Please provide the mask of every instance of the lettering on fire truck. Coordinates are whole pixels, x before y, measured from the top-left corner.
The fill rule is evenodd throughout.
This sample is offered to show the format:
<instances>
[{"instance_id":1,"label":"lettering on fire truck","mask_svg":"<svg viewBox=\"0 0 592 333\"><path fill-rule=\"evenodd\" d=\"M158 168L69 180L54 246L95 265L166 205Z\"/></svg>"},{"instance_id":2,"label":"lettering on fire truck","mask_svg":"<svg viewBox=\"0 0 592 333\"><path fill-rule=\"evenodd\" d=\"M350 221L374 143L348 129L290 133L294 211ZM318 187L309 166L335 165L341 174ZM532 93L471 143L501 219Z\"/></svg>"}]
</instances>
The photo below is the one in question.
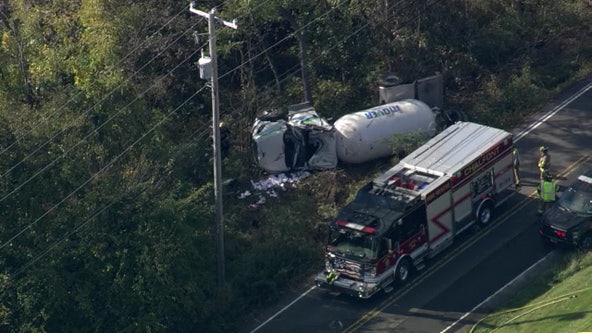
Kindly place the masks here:
<instances>
[{"instance_id":1,"label":"lettering on fire truck","mask_svg":"<svg viewBox=\"0 0 592 333\"><path fill-rule=\"evenodd\" d=\"M483 154L480 158L468 165L460 171L460 175L455 178L453 176L453 181L455 185L459 183L468 178L477 172L485 165L487 165L503 153L509 148L512 147L512 140L507 140L494 147L487 152Z\"/></svg>"},{"instance_id":2,"label":"lettering on fire truck","mask_svg":"<svg viewBox=\"0 0 592 333\"><path fill-rule=\"evenodd\" d=\"M442 185L437 188L426 196L426 202L429 203L439 197L444 193L448 191L451 187L451 183L448 181Z\"/></svg>"}]
</instances>

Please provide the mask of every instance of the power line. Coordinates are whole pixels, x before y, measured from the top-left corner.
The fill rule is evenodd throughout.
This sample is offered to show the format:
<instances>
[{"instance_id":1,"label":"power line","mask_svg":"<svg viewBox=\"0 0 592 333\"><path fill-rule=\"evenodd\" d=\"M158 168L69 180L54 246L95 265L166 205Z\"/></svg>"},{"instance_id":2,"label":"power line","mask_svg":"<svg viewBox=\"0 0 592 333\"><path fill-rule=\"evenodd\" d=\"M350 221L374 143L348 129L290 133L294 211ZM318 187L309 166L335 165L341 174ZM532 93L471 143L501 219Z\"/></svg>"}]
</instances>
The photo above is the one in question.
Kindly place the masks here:
<instances>
[{"instance_id":1,"label":"power line","mask_svg":"<svg viewBox=\"0 0 592 333\"><path fill-rule=\"evenodd\" d=\"M167 45L160 51L130 76L116 87L114 88L99 101L89 108L79 116L76 119L73 123L83 119L83 117L107 99L112 94L118 90L124 83L129 81L143 69L153 62L156 58L162 54L173 45L175 44L198 24L196 23L183 32L174 40ZM26 155L23 159L12 166L0 175L0 178L4 177L40 150L51 142L57 137L65 132L68 128L64 127L30 153ZM66 154L64 152L60 157L56 158L45 167L40 170L32 177L18 187L0 200L0 202L4 200L12 194L45 170ZM186 7L180 11L157 30L151 37L158 33L167 25L179 16L181 13L186 12ZM93 133L107 124L107 123L114 118L113 116L93 130L95 131ZM17 143L20 139L17 139L0 153L0 155L5 152ZM119 63L123 62L128 57L136 50L140 47L138 46L122 59L121 59ZM81 93L79 93L61 107L62 109L71 101ZM182 63L192 57L196 52L192 52ZM138 97L131 102L127 104L124 109L140 98ZM254 10L264 4L262 2L252 10ZM75 146L68 150L68 152L79 145L77 143ZM145 90L141 95L145 94L149 90ZM169 71L165 76L170 74L173 71ZM87 135L84 139L87 139L91 135ZM123 109L115 114L118 115ZM175 68L179 67L178 64Z\"/></svg>"},{"instance_id":2,"label":"power line","mask_svg":"<svg viewBox=\"0 0 592 333\"><path fill-rule=\"evenodd\" d=\"M55 241L48 247L41 252L32 259L27 262L19 268L14 271L8 276L13 280L34 264L39 260L45 256L54 249L61 243L67 239L74 234L79 232L83 228L94 220L105 211L110 208L110 207L121 199L114 199L109 202L98 209L96 209L94 213L72 229L67 232L59 239ZM175 155L179 154L183 151L185 147L183 147L176 152ZM147 189L145 188L133 197L137 197ZM195 134L199 131L195 130L191 136L192 138ZM169 116L173 113L180 108L175 109L177 110L171 112ZM195 93L198 94L203 88L199 91Z\"/></svg>"},{"instance_id":3,"label":"power line","mask_svg":"<svg viewBox=\"0 0 592 333\"><path fill-rule=\"evenodd\" d=\"M346 1L342 1L336 6L322 15L316 18L301 28L296 30L276 43L260 52L256 55L250 58L231 70L220 76L222 78L241 68L254 59L260 56L289 38L292 38L295 34L300 32L307 28L313 22L341 6ZM337 47L342 43L361 32L364 29L370 25L371 21L368 21L361 25L351 33L344 38L339 40L339 41L329 48L325 50L319 55L312 59L309 63L313 63L318 60L329 51ZM287 70L281 75L279 77L286 76L278 82L281 83L296 75L300 70L300 64L296 64ZM387 11L404 2L406 0L400 0L396 3L392 3L387 9ZM404 25L412 21L410 17L399 26ZM402 10L409 8L413 3L409 3ZM428 6L428 8L435 4L442 0L438 0Z\"/></svg>"},{"instance_id":4,"label":"power line","mask_svg":"<svg viewBox=\"0 0 592 333\"><path fill-rule=\"evenodd\" d=\"M309 26L315 21L327 15L338 8L346 2L342 1L336 6L332 7L332 8L313 20L312 20L300 28L287 35L287 36L278 41L252 57L251 57L242 63L231 70L228 71L224 74L218 78L222 78L233 73L235 71L243 67L248 63L254 59L257 58L273 48L274 48L283 42L290 38L293 38L295 34L300 32L304 30Z\"/></svg>"},{"instance_id":5,"label":"power line","mask_svg":"<svg viewBox=\"0 0 592 333\"><path fill-rule=\"evenodd\" d=\"M130 81L134 76L151 63L160 55L163 53L173 45L177 43L182 36L189 30L194 28L197 23L196 23L183 33L176 39L163 48L157 55L153 57L119 85L107 93L103 99L96 103L82 114L85 114L89 112L101 103L106 100L106 98L118 90L126 82ZM184 7L175 14L175 15L162 25L145 40L148 41L153 37L158 35L164 28L168 26L183 13L186 13L186 8ZM67 129L63 129L53 136L42 145L36 149L24 159L11 168L3 174L0 177L4 176L27 159L31 155L38 151L49 142L65 131ZM145 42L140 44L130 51L116 63L116 66L122 63L141 47ZM12 148L16 144L24 138L27 134L23 134L0 152L0 156ZM61 106L57 108L58 111L65 109L66 105L67 105L82 94L82 92L78 92ZM37 129L41 122L45 121L46 124L49 120L48 118L44 118L30 126ZM263 6L263 1L249 12L244 14L245 16L257 8ZM225 1L216 5L216 7L221 6ZM31 134L33 130L29 130L28 134ZM76 119L81 119L82 116Z\"/></svg>"},{"instance_id":6,"label":"power line","mask_svg":"<svg viewBox=\"0 0 592 333\"><path fill-rule=\"evenodd\" d=\"M165 51L174 43L178 42L179 39L185 35L182 34L165 48L152 58L130 77L120 84L99 101L89 108L76 118L76 119L73 123L81 120L96 107L106 100L109 96L119 88L126 82L127 82L141 70L147 66ZM2 174L0 178L4 177L13 170L27 160L37 152L51 142L57 137L65 132L69 128L64 127L47 140L42 144L38 146L35 150L27 155L20 161L14 165ZM104 122L99 128L106 124ZM192 26L189 30L193 30ZM147 91L145 91L141 94L143 94ZM108 120L110 120L114 117L112 117ZM134 101L138 99L137 97Z\"/></svg>"},{"instance_id":7,"label":"power line","mask_svg":"<svg viewBox=\"0 0 592 333\"><path fill-rule=\"evenodd\" d=\"M58 207L65 201L85 186L99 174L106 170L109 167L120 157L126 153L132 147L143 138L164 122L161 121L139 139L127 148L110 163L97 172L81 185L56 204L44 214L28 225L0 246L0 250L27 230L31 228L44 217ZM47 165L39 171L36 174L0 200L0 202L4 200L31 180L52 165L58 160L77 146L84 140L85 140L92 134L89 134L81 140L73 147ZM202 91L205 87L196 92L190 97L185 100L178 108L169 113L165 119L192 99ZM165 75L161 79L165 77L193 56L197 52L193 52ZM119 111L100 126L99 129L111 120L118 114L138 99L139 96ZM141 96L151 89L150 87L140 94ZM201 132L206 134L206 129ZM46 254L50 250L44 251ZM35 260L36 262L40 257ZM165 50L169 47L168 45ZM41 148L40 146L37 150ZM51 248L55 246L54 244Z\"/></svg>"},{"instance_id":8,"label":"power line","mask_svg":"<svg viewBox=\"0 0 592 333\"><path fill-rule=\"evenodd\" d=\"M40 174L64 156L75 148L85 140L95 133L94 132L87 135L75 145L62 154L62 155L51 162L9 193L0 199L1 202L20 189L34 178ZM80 186L69 194L61 201L51 209L47 211L39 218L19 232L8 241L0 245L0 249L6 246L9 242L13 240L36 223L63 202L81 189L85 185L89 183L98 173L88 179ZM112 116L97 129L99 129L106 124L139 98L153 87L155 84L154 82L150 87L145 90L131 102ZM162 79L179 67L194 55L198 51L194 51L191 55L181 62L160 79ZM186 104L192 98L197 94L195 92L190 98L186 99L182 105ZM103 171L106 168L104 166L99 172Z\"/></svg>"},{"instance_id":9,"label":"power line","mask_svg":"<svg viewBox=\"0 0 592 333\"><path fill-rule=\"evenodd\" d=\"M103 123L94 129L94 131L88 134L68 149L66 151L39 170L26 180L0 199L0 203L19 190L58 161L85 141L99 130L109 123L131 105L157 85L154 82L153 84L136 96L132 101L112 115ZM198 52L194 51L184 60L177 65L166 74L157 79L156 82L161 81L178 68L194 55ZM37 151L47 144L48 140L44 145L35 150ZM32 155L30 153L23 161ZM4 177L6 173L0 176L0 177ZM9 171L15 168L13 166Z\"/></svg>"},{"instance_id":10,"label":"power line","mask_svg":"<svg viewBox=\"0 0 592 333\"><path fill-rule=\"evenodd\" d=\"M95 177L104 171L114 163L117 159L128 151L133 145L127 148L112 161L88 179L81 185L48 210L34 221L22 229L8 240L0 245L0 249L4 248L23 233L31 228L47 215L59 207L63 203L92 181ZM31 180L46 169L55 163L58 159L62 157L78 145L77 144L66 152L60 157L49 164L36 174L7 195L0 199L0 203ZM169 72L170 73L180 66L183 63L193 56L198 51L195 51L188 57ZM183 102L181 106L187 103L201 91L206 87L204 87ZM114 116L101 125L102 127L113 118ZM91 135L90 134L78 142L80 143ZM138 97L128 104L129 107ZM150 89L148 89L141 94L142 95ZM122 109L114 115L116 115L124 109ZM154 130L156 126L151 129ZM143 138L146 134L140 138ZM254 57L260 56L261 54Z\"/></svg>"},{"instance_id":11,"label":"power line","mask_svg":"<svg viewBox=\"0 0 592 333\"><path fill-rule=\"evenodd\" d=\"M175 109L168 114L147 132L129 146L108 164L96 173L76 189L69 194L63 199L52 207L44 214L23 229L6 242L0 245L0 249L4 248L7 245L27 230L31 228L45 216L60 206L60 205L85 186L98 175L114 164L119 158L125 154L145 137L158 127L163 124L165 120L205 89L205 86L204 86L187 99ZM20 274L27 268L44 256L70 235L78 231L91 220L112 205L113 202L105 206L82 223L73 229L58 241L54 243L47 249L37 256L35 257L34 262L29 262L18 270L14 271ZM346 40L358 33L370 23L366 23L347 36L342 41ZM173 70L177 68L186 61L193 56L194 52L174 68ZM263 53L259 53L257 56L252 57L241 65L245 65L249 61L261 55ZM201 136L208 132L207 128L203 127L200 136ZM437 0L428 6L429 8L442 0ZM405 20L405 24L411 21L411 19ZM238 68L235 68L224 75L236 70ZM314 59L320 58L321 54ZM144 94L148 89L141 94ZM0 200L1 201L5 199L6 197ZM277 42L274 46L279 44Z\"/></svg>"},{"instance_id":12,"label":"power line","mask_svg":"<svg viewBox=\"0 0 592 333\"><path fill-rule=\"evenodd\" d=\"M164 118L159 121L140 137L125 149L113 159L92 176L89 178L56 204L55 204L43 214L5 242L0 245L0 249L2 249L27 230L29 229L37 223L44 217L55 210L57 208L64 202L70 198L94 179L114 164L118 159L124 155L139 142L158 127L174 113L187 103L200 92L205 89L205 86L198 90L189 98L176 108L168 113Z\"/></svg>"},{"instance_id":13,"label":"power line","mask_svg":"<svg viewBox=\"0 0 592 333\"><path fill-rule=\"evenodd\" d=\"M182 9L169 20L158 28L146 41L160 33L161 31L180 15L185 12L185 9ZM1 155L12 148L15 144L22 140L27 134L31 134L33 130L31 130L27 133L23 134L13 142L2 150L0 154ZM116 66L124 62L128 58L136 51L139 49L142 43L133 49L126 55L117 62L115 66ZM82 94L81 90L56 110L63 110L71 102ZM45 121L46 124L49 120L48 118L44 118L33 124L32 128L38 128L41 122ZM123 85L121 84L111 90L106 96L109 96ZM144 68L148 64L152 62L155 58L150 59L147 64L141 67L140 70ZM96 103L90 110L91 110L100 103ZM131 77L124 81L125 82L129 81ZM100 101L100 102L104 101L106 97ZM56 137L57 135L51 138L50 140ZM37 148L33 153L39 150ZM4 173L1 177L2 177L7 173ZM157 56L162 53L161 51ZM62 130L59 134L63 133ZM10 172L14 167L9 170Z\"/></svg>"},{"instance_id":14,"label":"power line","mask_svg":"<svg viewBox=\"0 0 592 333\"><path fill-rule=\"evenodd\" d=\"M155 83L130 102L125 107L121 109L96 128L94 131L87 135L81 140L73 146L39 170L22 183L0 199L0 202L4 201L10 196L19 190L58 161L92 135L111 121L126 108L132 104L153 87L155 86ZM54 138L63 133L67 129L63 129L41 145L15 165L10 168L0 176L0 177L4 177L15 168L53 140ZM273 47L279 45L280 41L257 55L251 58L241 65L221 76L222 77L236 70ZM105 97L82 114L78 119L80 119L89 112L101 102L105 100L115 89L114 89ZM161 80L193 56L196 52L194 52L165 75L161 79ZM161 54L173 44L173 42L148 62L142 68L146 66L159 55ZM320 18L326 15L337 7L334 7L326 13L316 18L315 20ZM302 27L301 30L313 23L310 22ZM183 35L182 33L174 42L177 42ZM288 38L286 36L282 41ZM188 29L184 32L187 33Z\"/></svg>"}]
</instances>

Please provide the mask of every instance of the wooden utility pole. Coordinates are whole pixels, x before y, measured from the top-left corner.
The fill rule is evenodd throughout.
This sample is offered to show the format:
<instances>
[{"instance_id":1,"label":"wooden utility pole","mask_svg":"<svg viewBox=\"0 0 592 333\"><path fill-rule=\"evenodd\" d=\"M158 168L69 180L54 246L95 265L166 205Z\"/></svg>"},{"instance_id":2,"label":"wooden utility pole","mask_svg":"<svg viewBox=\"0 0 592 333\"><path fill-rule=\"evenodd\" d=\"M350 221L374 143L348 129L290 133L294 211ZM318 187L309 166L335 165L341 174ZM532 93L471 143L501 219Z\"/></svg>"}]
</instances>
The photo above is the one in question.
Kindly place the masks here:
<instances>
[{"instance_id":1,"label":"wooden utility pole","mask_svg":"<svg viewBox=\"0 0 592 333\"><path fill-rule=\"evenodd\" d=\"M202 72L200 68L200 74L201 73L211 74L212 113L213 145L214 182L216 221L217 251L217 272L218 286L222 287L225 282L224 232L223 208L221 166L220 132L219 123L219 102L218 81L217 58L215 37L215 23L220 23L230 28L237 29L236 21L226 22L214 16L215 12L215 8L208 13L195 9L193 1L190 5L190 12L205 17L208 21L209 45L210 61L204 62L200 58L200 67L203 63L208 68ZM211 68L211 73L208 69Z\"/></svg>"}]
</instances>

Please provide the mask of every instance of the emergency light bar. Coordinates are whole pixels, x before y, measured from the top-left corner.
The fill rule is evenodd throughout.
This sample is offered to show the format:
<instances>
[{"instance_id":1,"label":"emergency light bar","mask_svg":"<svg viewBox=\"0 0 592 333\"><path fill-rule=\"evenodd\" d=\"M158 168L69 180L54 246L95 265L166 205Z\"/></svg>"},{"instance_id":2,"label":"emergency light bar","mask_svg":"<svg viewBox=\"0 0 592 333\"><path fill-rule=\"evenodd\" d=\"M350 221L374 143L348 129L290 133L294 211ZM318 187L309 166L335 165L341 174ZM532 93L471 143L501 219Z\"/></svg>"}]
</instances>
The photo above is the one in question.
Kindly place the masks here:
<instances>
[{"instance_id":1,"label":"emergency light bar","mask_svg":"<svg viewBox=\"0 0 592 333\"><path fill-rule=\"evenodd\" d=\"M337 220L335 223L340 226L360 231L371 234L375 233L376 229L374 228L355 223L342 220Z\"/></svg>"},{"instance_id":2,"label":"emergency light bar","mask_svg":"<svg viewBox=\"0 0 592 333\"><path fill-rule=\"evenodd\" d=\"M585 175L580 175L577 179L583 182L585 182L591 184L592 184L592 179L591 177L583 176Z\"/></svg>"}]
</instances>

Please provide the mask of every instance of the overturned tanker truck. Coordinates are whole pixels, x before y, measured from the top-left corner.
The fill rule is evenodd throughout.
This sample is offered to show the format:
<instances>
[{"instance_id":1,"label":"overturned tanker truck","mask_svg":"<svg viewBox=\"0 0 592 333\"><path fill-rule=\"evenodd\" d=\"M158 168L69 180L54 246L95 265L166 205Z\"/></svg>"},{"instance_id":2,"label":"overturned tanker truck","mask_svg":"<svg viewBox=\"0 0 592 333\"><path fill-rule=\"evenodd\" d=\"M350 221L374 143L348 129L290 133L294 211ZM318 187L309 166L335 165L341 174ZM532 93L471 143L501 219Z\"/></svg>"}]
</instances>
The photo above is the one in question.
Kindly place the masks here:
<instances>
[{"instance_id":1,"label":"overturned tanker truck","mask_svg":"<svg viewBox=\"0 0 592 333\"><path fill-rule=\"evenodd\" d=\"M309 103L302 103L288 107L287 119L283 119L276 109L257 118L252 128L252 141L254 160L263 169L270 173L277 173L302 170L323 170L335 168L338 163L355 164L393 155L401 150L399 136L410 134L418 135L427 139L433 136L439 131L459 120L464 120L461 114L442 111L437 103L407 97L418 97L416 83L406 85L394 84L388 88L381 84L380 101L385 104L344 115L331 124L317 113ZM399 92L411 89L411 93L388 94L388 92Z\"/></svg>"}]
</instances>

